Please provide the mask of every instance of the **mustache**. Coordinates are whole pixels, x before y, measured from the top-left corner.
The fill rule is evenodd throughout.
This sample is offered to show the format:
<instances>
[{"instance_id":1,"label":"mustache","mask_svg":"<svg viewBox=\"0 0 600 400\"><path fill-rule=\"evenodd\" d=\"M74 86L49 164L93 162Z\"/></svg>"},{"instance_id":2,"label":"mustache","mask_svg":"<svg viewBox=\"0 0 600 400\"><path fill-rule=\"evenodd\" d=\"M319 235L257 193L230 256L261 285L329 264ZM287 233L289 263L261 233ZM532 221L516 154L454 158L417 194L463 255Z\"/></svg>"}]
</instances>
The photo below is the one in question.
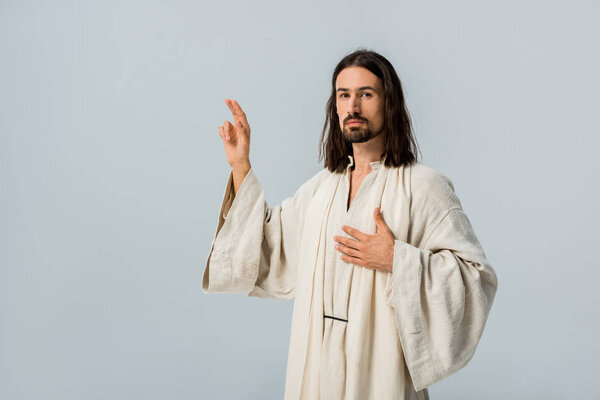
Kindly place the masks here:
<instances>
[{"instance_id":1,"label":"mustache","mask_svg":"<svg viewBox=\"0 0 600 400\"><path fill-rule=\"evenodd\" d=\"M349 116L345 118L343 122L344 122L345 125L349 120L358 120L363 122L367 122L367 120L366 119L361 117L357 115L349 115Z\"/></svg>"}]
</instances>

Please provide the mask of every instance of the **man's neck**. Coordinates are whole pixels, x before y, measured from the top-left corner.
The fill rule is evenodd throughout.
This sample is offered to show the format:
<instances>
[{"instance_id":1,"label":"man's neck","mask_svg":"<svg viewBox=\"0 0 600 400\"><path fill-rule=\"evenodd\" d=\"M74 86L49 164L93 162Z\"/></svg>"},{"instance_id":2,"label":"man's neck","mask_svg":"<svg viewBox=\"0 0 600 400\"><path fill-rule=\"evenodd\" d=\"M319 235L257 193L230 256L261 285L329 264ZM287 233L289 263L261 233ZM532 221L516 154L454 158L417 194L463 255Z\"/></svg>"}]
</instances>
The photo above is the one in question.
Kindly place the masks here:
<instances>
[{"instance_id":1,"label":"man's neck","mask_svg":"<svg viewBox=\"0 0 600 400\"><path fill-rule=\"evenodd\" d=\"M370 173L372 169L370 163L376 161L382 161L384 150L383 135L379 135L368 141L363 143L353 143L353 159L354 161L353 172L361 176Z\"/></svg>"}]
</instances>

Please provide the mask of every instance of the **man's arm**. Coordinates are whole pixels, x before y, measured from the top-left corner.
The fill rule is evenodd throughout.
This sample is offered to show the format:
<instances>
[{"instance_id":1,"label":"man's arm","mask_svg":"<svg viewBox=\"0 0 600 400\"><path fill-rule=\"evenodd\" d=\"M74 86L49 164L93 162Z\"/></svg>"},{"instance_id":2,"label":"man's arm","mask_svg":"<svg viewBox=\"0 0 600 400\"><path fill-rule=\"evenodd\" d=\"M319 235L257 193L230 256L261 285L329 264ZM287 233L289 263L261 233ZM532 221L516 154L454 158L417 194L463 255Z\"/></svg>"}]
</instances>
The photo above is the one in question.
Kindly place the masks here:
<instances>
[{"instance_id":1,"label":"man's arm","mask_svg":"<svg viewBox=\"0 0 600 400\"><path fill-rule=\"evenodd\" d=\"M410 243L397 240L394 247L392 282L392 304L395 310L397 326L407 365L416 391L429 386L453 374L465 366L473 356L483 331L494 300L498 284L497 275L488 260L449 178L429 168L414 166L411 175L411 193L414 206L411 215L414 231L422 233L420 240Z\"/></svg>"},{"instance_id":2,"label":"man's arm","mask_svg":"<svg viewBox=\"0 0 600 400\"><path fill-rule=\"evenodd\" d=\"M241 184L237 196L233 189L233 171L230 174L219 215L219 222L207 261L203 279L202 288L206 293L215 292L245 293L251 296L281 299L293 299L295 292L297 260L303 222L311 199L321 184L329 175L328 170L324 169L302 185L293 196L286 199L279 205L269 207L265 199L264 190L251 168Z\"/></svg>"},{"instance_id":3,"label":"man's arm","mask_svg":"<svg viewBox=\"0 0 600 400\"><path fill-rule=\"evenodd\" d=\"M219 222L207 261L203 277L202 288L204 292L230 292L245 293L251 296L284 299L292 299L295 293L297 258L300 236L306 210L314 193L324 179L329 175L328 170L324 169L300 187L293 196L284 200L280 205L269 207L265 199L264 191L253 171L248 160L249 126L237 103L227 101L241 129L232 129L233 125L227 122L219 130L231 169L219 215Z\"/></svg>"}]
</instances>

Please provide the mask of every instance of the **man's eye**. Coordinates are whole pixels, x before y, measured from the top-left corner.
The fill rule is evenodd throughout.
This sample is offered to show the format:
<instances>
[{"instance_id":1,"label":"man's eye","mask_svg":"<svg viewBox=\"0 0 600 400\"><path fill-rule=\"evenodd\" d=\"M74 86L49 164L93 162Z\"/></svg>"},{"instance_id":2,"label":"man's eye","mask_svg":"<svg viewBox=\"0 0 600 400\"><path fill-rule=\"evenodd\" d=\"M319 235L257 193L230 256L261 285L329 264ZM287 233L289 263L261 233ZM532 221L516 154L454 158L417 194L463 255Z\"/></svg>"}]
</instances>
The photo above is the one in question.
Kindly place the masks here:
<instances>
[{"instance_id":1,"label":"man's eye","mask_svg":"<svg viewBox=\"0 0 600 400\"><path fill-rule=\"evenodd\" d=\"M361 95L366 95L367 97L371 97L371 94L366 92Z\"/></svg>"},{"instance_id":2,"label":"man's eye","mask_svg":"<svg viewBox=\"0 0 600 400\"><path fill-rule=\"evenodd\" d=\"M340 97L345 97L348 95L346 93L342 93L341 95L340 93Z\"/></svg>"}]
</instances>

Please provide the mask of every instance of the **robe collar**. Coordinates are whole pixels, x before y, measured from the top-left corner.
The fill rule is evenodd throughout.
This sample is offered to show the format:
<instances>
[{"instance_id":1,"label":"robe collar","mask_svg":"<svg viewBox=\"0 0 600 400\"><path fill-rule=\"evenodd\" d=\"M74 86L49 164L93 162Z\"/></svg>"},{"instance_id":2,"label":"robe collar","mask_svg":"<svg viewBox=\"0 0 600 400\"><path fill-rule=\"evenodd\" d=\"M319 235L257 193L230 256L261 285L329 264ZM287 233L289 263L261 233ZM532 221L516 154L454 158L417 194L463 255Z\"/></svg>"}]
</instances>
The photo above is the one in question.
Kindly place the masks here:
<instances>
[{"instance_id":1,"label":"robe collar","mask_svg":"<svg viewBox=\"0 0 600 400\"><path fill-rule=\"evenodd\" d=\"M384 163L387 156L388 155L384 155L383 159L379 161L376 161L370 162L370 165L373 170L376 170L380 168ZM352 155L348 155L348 157L350 161L349 165L346 167L348 168L352 167L354 164L354 160Z\"/></svg>"}]
</instances>

